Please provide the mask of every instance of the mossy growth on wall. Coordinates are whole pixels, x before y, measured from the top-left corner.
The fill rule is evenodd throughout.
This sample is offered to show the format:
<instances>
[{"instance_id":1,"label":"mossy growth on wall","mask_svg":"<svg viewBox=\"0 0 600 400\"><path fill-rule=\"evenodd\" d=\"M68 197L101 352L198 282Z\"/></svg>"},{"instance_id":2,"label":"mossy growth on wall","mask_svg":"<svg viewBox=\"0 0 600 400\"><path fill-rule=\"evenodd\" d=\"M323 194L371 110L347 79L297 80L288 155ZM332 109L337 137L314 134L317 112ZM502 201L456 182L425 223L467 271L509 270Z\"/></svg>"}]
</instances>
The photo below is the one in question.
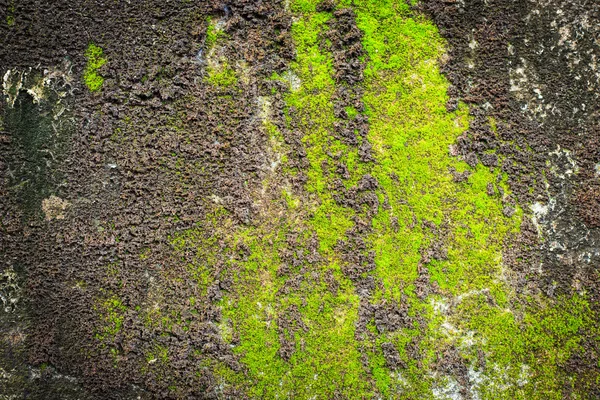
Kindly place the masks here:
<instances>
[{"instance_id":1,"label":"mossy growth on wall","mask_svg":"<svg viewBox=\"0 0 600 400\"><path fill-rule=\"evenodd\" d=\"M104 82L104 78L99 73L99 69L107 62L102 48L93 43L90 43L85 53L85 55L87 62L84 72L84 82L90 91L95 92L100 90Z\"/></svg>"},{"instance_id":2,"label":"mossy growth on wall","mask_svg":"<svg viewBox=\"0 0 600 400\"><path fill-rule=\"evenodd\" d=\"M297 56L288 74L301 84L286 94L287 116L302 131L309 164L305 188L311 201L300 203L289 200L295 196L281 192L288 211L277 222L238 231L231 243L244 243L251 253L242 266L231 295L222 300L223 315L241 339L234 349L247 369L243 375L221 365L217 370L224 385L232 385L254 397L330 398L340 393L350 398L453 398L459 377L444 371L444 362L448 368L462 368L475 380L467 390L482 398L560 398L562 391L551 378L560 374L556 360L564 360L577 348L579 328L592 326L585 310L590 310L584 297L579 296L539 307L516 306L517 295L507 282L502 257L507 241L519 233L523 212L518 206L511 216L504 215L502 197L488 193L490 183L506 196L511 194L500 168L472 167L450 154L451 145L469 128L469 109L463 104L454 113L446 110L448 83L437 66L445 45L433 24L414 12L403 0L340 1L338 8L351 7L363 36L362 43L367 54L363 97L370 126L368 138L374 149L376 163L359 162L357 149L343 144L334 135L333 97L337 87L332 59L324 40L334 13L317 11L318 1L298 0L290 5L296 17L292 30ZM379 288L368 301L377 304L406 304L415 323L394 331L379 331L371 321L369 339L356 338L359 304L362 300L339 267L345 262L336 245L353 226L354 211L336 202L329 188L333 178L324 169L332 166L331 154L339 154L349 170L348 184L354 184L366 173L378 179L380 206L366 244L376 253L374 278ZM280 269L290 235L307 251L311 240L316 239L321 262L283 275ZM390 368L381 348L393 345L405 368ZM426 284L433 289L425 298L418 295L416 286L425 267L428 274ZM549 320L570 338L563 340L547 329ZM337 292L329 292L324 276L333 276L338 285ZM280 356L286 343L292 343L290 359ZM443 248L443 255L423 256L435 248ZM346 114L354 119L358 111L347 107ZM289 290L290 278L303 282ZM488 368L481 367L478 356L488 360ZM273 205L264 212L281 215Z\"/></svg>"},{"instance_id":3,"label":"mossy growth on wall","mask_svg":"<svg viewBox=\"0 0 600 400\"><path fill-rule=\"evenodd\" d=\"M452 147L470 126L469 108L463 103L452 113L446 109L448 82L438 67L446 45L434 25L403 0L340 0L333 10L321 11L320 0L295 0L289 5L295 19L291 29L296 55L288 70L268 78L289 86L283 94L285 123L269 120L271 103L263 95L256 100L269 148L265 156L276 154L282 167L265 174L261 187L249 189L258 213L250 224L239 224L216 196L203 221L168 238L174 256L186 264L186 278L195 285L195 296L187 299L191 309L217 305L221 314L213 326L242 366L237 369L199 347L189 351L203 357L197 372L209 368L220 388L250 398L326 399L330 398L447 399L469 397L483 399L561 399L569 379L561 368L581 346L582 332L599 336L585 292L553 299L540 294L535 300L517 292L502 256L520 230L525 213L518 205L508 214L503 201L511 194L506 175L498 167L472 166L453 154ZM361 35L365 78L359 83L362 103L342 108L349 119L368 118L368 135L374 161L361 160L358 146L348 145L335 134L340 119L335 103L343 84L336 80L335 59L328 36L339 14L336 9L349 8ZM216 21L210 19L206 30L206 83L225 89L239 83L232 61L219 56L218 49L227 38ZM346 167L343 186L350 189L368 175L378 182L373 192L379 202L375 213L364 221L365 214L341 202L332 187L343 178L335 170L340 163ZM359 221L368 227L357 253L374 255L374 268L360 277L373 282L373 290L367 295L345 271L347 254L340 243L348 241ZM180 310L165 311L159 307L139 311L148 328L170 330L177 325L186 333L190 323ZM372 315L359 335L357 327L366 306L384 310L391 305L403 306L405 322L389 329ZM300 133L307 161L302 168L287 162L294 156L281 126ZM119 330L122 305L113 299L104 304L105 337ZM159 346L146 353L147 364L170 363L169 349ZM292 191L289 177L305 174L301 190ZM87 60L97 68L103 52L95 46ZM217 300L209 295L226 275L228 283ZM396 366L389 363L390 351L396 359ZM497 121L490 121L493 132Z\"/></svg>"},{"instance_id":4,"label":"mossy growth on wall","mask_svg":"<svg viewBox=\"0 0 600 400\"><path fill-rule=\"evenodd\" d=\"M7 8L6 17L6 22L8 26L14 26L15 24L15 15L14 17L15 11L15 0L11 0Z\"/></svg>"}]
</instances>

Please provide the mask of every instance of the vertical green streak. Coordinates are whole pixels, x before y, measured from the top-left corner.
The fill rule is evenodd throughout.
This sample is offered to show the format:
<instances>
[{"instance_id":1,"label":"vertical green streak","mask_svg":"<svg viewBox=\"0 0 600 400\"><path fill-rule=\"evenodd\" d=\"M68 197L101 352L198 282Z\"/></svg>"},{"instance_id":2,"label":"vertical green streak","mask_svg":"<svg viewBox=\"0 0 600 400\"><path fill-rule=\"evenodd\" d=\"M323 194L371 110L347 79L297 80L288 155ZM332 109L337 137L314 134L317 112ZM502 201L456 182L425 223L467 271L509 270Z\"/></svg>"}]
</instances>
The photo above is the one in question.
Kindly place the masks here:
<instances>
[{"instance_id":1,"label":"vertical green streak","mask_svg":"<svg viewBox=\"0 0 600 400\"><path fill-rule=\"evenodd\" d=\"M308 201L297 202L286 192L263 211L265 217L275 223L265 223L239 232L234 240L243 242L250 250L251 255L240 266L231 296L223 301L223 318L231 323L240 336L240 344L234 348L247 369L247 376L220 369L223 382L241 388L253 398L332 398L337 393L342 393L349 398L371 397L372 387L368 374L363 368L354 336L354 327L357 316L358 300L351 283L342 276L334 245L352 225L349 211L336 204L327 188L328 181L322 169L323 163L331 162L326 152L351 151L331 137L334 119L331 97L335 91L331 55L323 50L321 44L327 21L332 17L329 13L315 12L314 7L318 1L293 3L293 8L298 18L291 31L296 45L297 57L289 72L301 81L301 86L290 91L286 98L288 116L296 120L304 134L304 143L310 165L307 172L308 179L306 187ZM296 267L283 276L278 276L277 271L282 265L280 255L290 234L298 234L298 248L308 253L308 242L315 236L318 240L318 249L323 260L317 264L304 264L305 272ZM291 306L297 307L306 330L300 327L284 334L296 341L295 349L290 361L284 361L278 354L280 347L277 318L284 318ZM333 273L340 285L337 292L331 291L324 280L325 273ZM290 278L302 276L303 282L298 290L282 291ZM271 138L278 138L280 134L272 134Z\"/></svg>"},{"instance_id":2,"label":"vertical green streak","mask_svg":"<svg viewBox=\"0 0 600 400\"><path fill-rule=\"evenodd\" d=\"M15 25L15 13L16 9L15 4L15 0L10 0L7 6L6 20L7 26L11 26Z\"/></svg>"},{"instance_id":3,"label":"vertical green streak","mask_svg":"<svg viewBox=\"0 0 600 400\"><path fill-rule=\"evenodd\" d=\"M380 354L370 356L379 391L395 398L429 398L449 390L452 377L434 372L431 367L445 349L457 349L463 364L471 369L472 390L485 399L540 398L562 398L560 365L578 348L584 330L598 337L586 297L579 294L558 300L521 298L519 302L530 306L515 306L516 295L502 264L502 252L508 238L519 232L522 212L518 207L513 218L504 217L499 196L488 196L485 187L490 183L507 191L506 178L500 170L482 167L470 168L463 162L449 155L449 148L468 127L468 110L463 105L453 114L445 110L448 83L439 71L437 61L445 47L434 25L419 16L413 15L404 1L389 0L343 1L355 7L358 26L364 33L363 44L368 56L365 102L369 110L370 136L378 162L371 174L377 178L391 205L389 210L381 209L373 222L375 229L370 242L376 251L377 277L383 281L386 290L379 297L409 302L414 313L427 319L426 329L407 329L380 335L376 343L386 340L396 343L409 368L399 372L403 381L395 387L391 372L385 370ZM413 289L420 262L428 268L431 282L437 284L439 292L423 301L416 298ZM446 257L424 261L421 253L433 245L436 240L448 251ZM405 345L413 336L419 339L420 361L405 353ZM471 176L464 182L454 182L451 169L460 172L468 170ZM423 225L427 221L435 223L442 233L437 238ZM485 356L486 367L477 362L480 354ZM448 311L439 311L448 305Z\"/></svg>"}]
</instances>

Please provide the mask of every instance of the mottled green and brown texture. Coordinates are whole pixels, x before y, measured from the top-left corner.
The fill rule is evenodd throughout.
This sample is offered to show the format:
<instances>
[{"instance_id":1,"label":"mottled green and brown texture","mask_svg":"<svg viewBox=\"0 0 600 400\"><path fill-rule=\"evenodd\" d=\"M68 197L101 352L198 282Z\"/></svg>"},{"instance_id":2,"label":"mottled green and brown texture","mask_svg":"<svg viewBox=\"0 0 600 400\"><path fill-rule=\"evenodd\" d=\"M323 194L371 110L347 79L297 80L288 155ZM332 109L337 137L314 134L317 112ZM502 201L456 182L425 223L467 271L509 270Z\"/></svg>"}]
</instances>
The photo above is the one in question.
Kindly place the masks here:
<instances>
[{"instance_id":1,"label":"mottled green and brown texture","mask_svg":"<svg viewBox=\"0 0 600 400\"><path fill-rule=\"evenodd\" d=\"M0 71L4 77L0 150L1 247L0 382L8 398L183 399L588 399L600 396L598 304L598 225L593 209L598 201L598 102L581 84L564 91L557 81L571 77L596 88L594 21L600 6L551 0L543 9L535 2L508 5L501 1L318 0L202 2L149 0L133 3L8 2L3 34L9 44L0 50ZM537 64L529 59L540 45L564 55L563 63ZM545 28L558 28L557 34L539 34ZM585 138L570 130L584 129Z\"/></svg>"}]
</instances>

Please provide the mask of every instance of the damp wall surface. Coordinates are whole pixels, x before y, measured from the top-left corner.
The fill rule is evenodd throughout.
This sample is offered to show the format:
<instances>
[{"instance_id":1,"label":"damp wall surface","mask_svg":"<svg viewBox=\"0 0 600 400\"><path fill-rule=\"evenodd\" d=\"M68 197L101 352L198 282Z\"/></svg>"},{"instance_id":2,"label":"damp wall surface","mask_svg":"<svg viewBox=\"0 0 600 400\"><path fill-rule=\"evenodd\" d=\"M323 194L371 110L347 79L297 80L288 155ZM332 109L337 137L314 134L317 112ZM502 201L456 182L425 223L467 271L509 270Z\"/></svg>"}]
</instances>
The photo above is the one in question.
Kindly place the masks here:
<instances>
[{"instance_id":1,"label":"damp wall surface","mask_svg":"<svg viewBox=\"0 0 600 400\"><path fill-rule=\"evenodd\" d=\"M0 301L0 399L591 399L600 397L600 334L598 326L600 207L599 109L600 5L588 0L450 0L112 1L48 1L0 0Z\"/></svg>"}]
</instances>

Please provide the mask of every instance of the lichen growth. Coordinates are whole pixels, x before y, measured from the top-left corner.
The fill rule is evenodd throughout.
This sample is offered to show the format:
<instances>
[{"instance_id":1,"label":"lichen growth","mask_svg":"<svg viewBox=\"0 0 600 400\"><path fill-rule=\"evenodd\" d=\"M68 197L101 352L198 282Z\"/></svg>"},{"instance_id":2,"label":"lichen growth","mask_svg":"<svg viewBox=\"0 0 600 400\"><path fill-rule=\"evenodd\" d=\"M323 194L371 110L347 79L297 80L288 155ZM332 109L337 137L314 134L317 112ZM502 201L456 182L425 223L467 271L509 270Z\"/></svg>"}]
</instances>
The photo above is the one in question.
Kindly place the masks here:
<instances>
[{"instance_id":1,"label":"lichen growth","mask_svg":"<svg viewBox=\"0 0 600 400\"><path fill-rule=\"evenodd\" d=\"M87 62L84 73L84 81L89 90L93 92L99 91L104 82L104 78L98 73L99 69L107 62L102 48L93 43L90 43L85 53L85 55Z\"/></svg>"},{"instance_id":2,"label":"lichen growth","mask_svg":"<svg viewBox=\"0 0 600 400\"><path fill-rule=\"evenodd\" d=\"M42 201L42 211L44 212L47 221L54 220L52 219L61 220L65 218L64 213L70 205L69 202L54 195Z\"/></svg>"}]
</instances>

